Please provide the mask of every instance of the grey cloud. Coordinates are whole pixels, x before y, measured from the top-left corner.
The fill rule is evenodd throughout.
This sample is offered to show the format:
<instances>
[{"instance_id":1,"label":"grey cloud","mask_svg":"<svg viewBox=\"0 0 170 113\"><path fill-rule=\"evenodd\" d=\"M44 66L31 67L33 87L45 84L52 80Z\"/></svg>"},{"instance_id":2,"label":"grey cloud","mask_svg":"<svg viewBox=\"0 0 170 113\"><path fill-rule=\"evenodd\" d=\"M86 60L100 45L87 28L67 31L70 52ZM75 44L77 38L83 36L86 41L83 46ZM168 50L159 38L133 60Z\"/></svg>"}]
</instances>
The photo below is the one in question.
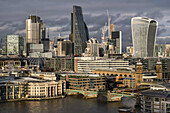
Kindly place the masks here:
<instances>
[{"instance_id":1,"label":"grey cloud","mask_svg":"<svg viewBox=\"0 0 170 113\"><path fill-rule=\"evenodd\" d=\"M54 31L55 32L69 32L70 30L70 26L66 25L68 26L64 26Z\"/></svg>"},{"instance_id":2,"label":"grey cloud","mask_svg":"<svg viewBox=\"0 0 170 113\"><path fill-rule=\"evenodd\" d=\"M0 27L9 24L9 28L1 30L0 31L0 37L4 37L8 34L12 34L19 30L21 30L25 29L25 19L31 14L36 14L40 16L42 20L46 23L47 27L52 27L59 26L61 27L60 32L70 31L70 14L72 11L72 6L74 5L78 5L82 6L82 9L84 14L84 18L87 25L88 26L92 26L94 27L90 28L89 27L90 37L95 37L99 39L100 41L101 33L101 29L107 21L107 16L106 11L108 8L110 15L111 13L112 23L116 23L116 30L121 30L123 33L123 48L131 42L128 37L131 37L131 28L130 23L132 16L129 16L128 15L129 14L134 14L133 16L146 16L151 18L158 19L160 20L159 24L164 23L165 19L161 17L167 16L161 12L170 10L169 3L170 5L170 1L168 0L158 1L160 0L139 0L141 1L133 0L106 0L108 1L102 0L66 0L40 0L2 0L0 6ZM166 27L167 26L159 25L160 28L158 30L158 36L163 35L167 32ZM17 21L21 21L22 24L14 23ZM55 30L55 32L50 34L54 34L59 30ZM124 14L128 14L125 16L121 16ZM170 23L170 20L166 22ZM93 15L97 15L98 16L93 16ZM93 33L96 32L98 33Z\"/></svg>"},{"instance_id":3,"label":"grey cloud","mask_svg":"<svg viewBox=\"0 0 170 113\"><path fill-rule=\"evenodd\" d=\"M66 17L62 18L50 19L44 20L44 22L48 25L46 26L52 27L57 26L70 25L70 19L69 19Z\"/></svg>"}]
</instances>

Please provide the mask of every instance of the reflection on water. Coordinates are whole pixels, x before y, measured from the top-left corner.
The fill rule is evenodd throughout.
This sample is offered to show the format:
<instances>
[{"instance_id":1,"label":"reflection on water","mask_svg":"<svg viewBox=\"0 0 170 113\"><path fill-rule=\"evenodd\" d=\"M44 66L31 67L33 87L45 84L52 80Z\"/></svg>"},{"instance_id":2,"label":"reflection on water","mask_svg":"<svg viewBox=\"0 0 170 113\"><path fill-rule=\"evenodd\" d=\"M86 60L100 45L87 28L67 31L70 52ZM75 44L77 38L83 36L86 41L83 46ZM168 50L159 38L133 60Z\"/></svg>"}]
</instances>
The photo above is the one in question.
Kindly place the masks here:
<instances>
[{"instance_id":1,"label":"reflection on water","mask_svg":"<svg viewBox=\"0 0 170 113\"><path fill-rule=\"evenodd\" d=\"M117 108L122 105L121 104L120 102L109 103L105 103L97 102L97 100L95 99L90 99L86 100L81 98L73 97L67 97L63 99L48 100L38 101L28 101L16 102L0 103L0 113L117 113Z\"/></svg>"}]
</instances>

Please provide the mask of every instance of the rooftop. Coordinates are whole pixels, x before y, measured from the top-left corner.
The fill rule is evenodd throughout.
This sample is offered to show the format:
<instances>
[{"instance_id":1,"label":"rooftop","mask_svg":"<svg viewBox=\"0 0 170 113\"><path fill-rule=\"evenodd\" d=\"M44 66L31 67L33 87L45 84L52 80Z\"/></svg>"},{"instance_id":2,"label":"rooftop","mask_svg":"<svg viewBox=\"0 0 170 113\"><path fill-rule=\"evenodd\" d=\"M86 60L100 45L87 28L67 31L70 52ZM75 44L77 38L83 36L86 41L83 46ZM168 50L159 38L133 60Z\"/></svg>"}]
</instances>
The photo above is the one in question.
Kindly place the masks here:
<instances>
[{"instance_id":1,"label":"rooftop","mask_svg":"<svg viewBox=\"0 0 170 113\"><path fill-rule=\"evenodd\" d=\"M143 95L153 97L157 97L170 98L170 91L154 90L147 90L140 93Z\"/></svg>"}]
</instances>

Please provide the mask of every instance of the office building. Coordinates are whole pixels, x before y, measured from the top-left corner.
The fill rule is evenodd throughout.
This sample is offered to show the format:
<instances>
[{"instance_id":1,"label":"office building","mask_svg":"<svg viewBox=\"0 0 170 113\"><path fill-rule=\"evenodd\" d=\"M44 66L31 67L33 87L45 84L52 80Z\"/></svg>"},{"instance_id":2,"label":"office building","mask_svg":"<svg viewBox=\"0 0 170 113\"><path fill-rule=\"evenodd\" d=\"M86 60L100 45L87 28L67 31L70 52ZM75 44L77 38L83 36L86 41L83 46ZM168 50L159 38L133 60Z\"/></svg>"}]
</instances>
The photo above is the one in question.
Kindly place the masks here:
<instances>
[{"instance_id":1,"label":"office building","mask_svg":"<svg viewBox=\"0 0 170 113\"><path fill-rule=\"evenodd\" d=\"M51 69L55 71L73 71L74 69L74 58L69 56L58 56L54 58L45 58L44 60L44 64L45 66L43 67Z\"/></svg>"},{"instance_id":2,"label":"office building","mask_svg":"<svg viewBox=\"0 0 170 113\"><path fill-rule=\"evenodd\" d=\"M170 55L170 44L156 44L155 47L155 56L158 57L169 57Z\"/></svg>"},{"instance_id":3,"label":"office building","mask_svg":"<svg viewBox=\"0 0 170 113\"><path fill-rule=\"evenodd\" d=\"M44 52L49 52L49 47L50 41L47 37L46 39L42 39L41 42L43 44Z\"/></svg>"},{"instance_id":4,"label":"office building","mask_svg":"<svg viewBox=\"0 0 170 113\"><path fill-rule=\"evenodd\" d=\"M120 87L136 88L140 86L142 81L143 81L143 75L142 64L140 63L138 63L136 68L137 70L135 71L129 68L130 69L126 68L117 68L116 70L110 69L97 69L92 71L93 74L96 74L103 75L109 78L110 77L112 77L113 83L117 84L118 89Z\"/></svg>"},{"instance_id":5,"label":"office building","mask_svg":"<svg viewBox=\"0 0 170 113\"><path fill-rule=\"evenodd\" d=\"M12 66L17 68L20 67L25 67L26 69L27 65L27 59L23 57L19 56L15 56L12 55L8 56L1 56L0 59L0 67L1 69L6 68L8 68L10 64L11 66L12 64Z\"/></svg>"},{"instance_id":6,"label":"office building","mask_svg":"<svg viewBox=\"0 0 170 113\"><path fill-rule=\"evenodd\" d=\"M61 74L61 75L60 79L63 80L65 80L67 84L67 87L65 88L72 90L76 90L91 91L105 91L106 87L106 80L104 76L102 76L95 74L79 74L73 73L71 74Z\"/></svg>"},{"instance_id":7,"label":"office building","mask_svg":"<svg viewBox=\"0 0 170 113\"><path fill-rule=\"evenodd\" d=\"M54 97L64 96L66 91L65 89L66 87L65 81L57 81L59 82L54 81L51 81L47 82L29 82L28 85L28 98L56 98Z\"/></svg>"},{"instance_id":8,"label":"office building","mask_svg":"<svg viewBox=\"0 0 170 113\"><path fill-rule=\"evenodd\" d=\"M30 44L30 48L28 52L30 53L39 52L44 52L44 48L43 44Z\"/></svg>"},{"instance_id":9,"label":"office building","mask_svg":"<svg viewBox=\"0 0 170 113\"><path fill-rule=\"evenodd\" d=\"M143 17L135 17L131 19L132 36L133 42L134 52L134 56L137 57L152 57L154 56L155 40L157 32L157 30L158 22L155 20L149 18Z\"/></svg>"},{"instance_id":10,"label":"office building","mask_svg":"<svg viewBox=\"0 0 170 113\"><path fill-rule=\"evenodd\" d=\"M6 51L7 55L23 55L24 49L25 51L24 42L24 38L18 35L7 35L6 38Z\"/></svg>"},{"instance_id":11,"label":"office building","mask_svg":"<svg viewBox=\"0 0 170 113\"><path fill-rule=\"evenodd\" d=\"M85 50L85 56L91 57L98 56L99 56L99 43L97 39L93 38L91 38L91 39L87 41L87 48Z\"/></svg>"},{"instance_id":12,"label":"office building","mask_svg":"<svg viewBox=\"0 0 170 113\"><path fill-rule=\"evenodd\" d=\"M74 71L77 72L81 72L92 73L93 70L100 69L108 69L112 68L110 69L121 68L127 68L129 67L129 63L130 62L121 60L109 59L102 59L96 60L97 59L88 60L90 59L82 60L77 58L79 57L75 57L74 66Z\"/></svg>"},{"instance_id":13,"label":"office building","mask_svg":"<svg viewBox=\"0 0 170 113\"><path fill-rule=\"evenodd\" d=\"M26 39L27 51L27 55L29 55L30 49L30 44L38 44L42 43L43 40L45 40L46 34L46 29L45 25L46 26L44 22L41 20L39 16L34 15L30 15L28 19L26 21Z\"/></svg>"},{"instance_id":14,"label":"office building","mask_svg":"<svg viewBox=\"0 0 170 113\"><path fill-rule=\"evenodd\" d=\"M86 46L86 42L89 38L88 29L84 21L82 12L82 8L79 6L73 6L73 13L71 13L71 30L70 39L74 44L74 55L77 56L81 56L82 53L84 53Z\"/></svg>"},{"instance_id":15,"label":"office building","mask_svg":"<svg viewBox=\"0 0 170 113\"><path fill-rule=\"evenodd\" d=\"M61 38L58 38L57 41L57 56L72 56L73 54L73 47L74 47L72 42L69 40L65 40Z\"/></svg>"},{"instance_id":16,"label":"office building","mask_svg":"<svg viewBox=\"0 0 170 113\"><path fill-rule=\"evenodd\" d=\"M41 41L41 39L45 39L46 33L45 34L46 29L45 27L45 23L43 23L43 22L40 18L39 16L34 15L30 15L28 19L26 21L26 42L29 43L39 44Z\"/></svg>"},{"instance_id":17,"label":"office building","mask_svg":"<svg viewBox=\"0 0 170 113\"><path fill-rule=\"evenodd\" d=\"M8 82L5 82L5 80L1 82L0 85L0 101L3 101L17 99L26 98L27 94L27 85L26 83L16 82L12 82L14 81L10 82L8 79Z\"/></svg>"},{"instance_id":18,"label":"office building","mask_svg":"<svg viewBox=\"0 0 170 113\"><path fill-rule=\"evenodd\" d=\"M151 86L150 89L145 91L141 92L141 96L140 96L139 100L141 107L141 112L146 113L170 113L170 86L167 82L167 84L156 84Z\"/></svg>"},{"instance_id":19,"label":"office building","mask_svg":"<svg viewBox=\"0 0 170 113\"><path fill-rule=\"evenodd\" d=\"M122 52L122 32L120 31L113 31L115 32L111 32L111 42L114 48L114 50L113 50L115 54L121 54Z\"/></svg>"},{"instance_id":20,"label":"office building","mask_svg":"<svg viewBox=\"0 0 170 113\"><path fill-rule=\"evenodd\" d=\"M116 31L115 30L115 24L110 24L110 29L109 38L110 40L112 36L112 32Z\"/></svg>"}]
</instances>

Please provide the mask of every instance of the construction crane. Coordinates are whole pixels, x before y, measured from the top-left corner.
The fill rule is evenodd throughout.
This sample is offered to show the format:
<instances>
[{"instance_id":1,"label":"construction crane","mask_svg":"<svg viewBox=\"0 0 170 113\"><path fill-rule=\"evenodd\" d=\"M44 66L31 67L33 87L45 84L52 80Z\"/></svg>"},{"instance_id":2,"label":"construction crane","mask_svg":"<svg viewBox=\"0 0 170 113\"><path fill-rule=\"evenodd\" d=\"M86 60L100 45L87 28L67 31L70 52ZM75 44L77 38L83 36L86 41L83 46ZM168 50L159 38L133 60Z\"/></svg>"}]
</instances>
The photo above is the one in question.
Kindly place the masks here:
<instances>
[{"instance_id":1,"label":"construction crane","mask_svg":"<svg viewBox=\"0 0 170 113\"><path fill-rule=\"evenodd\" d=\"M111 17L109 15L109 11L107 10L108 22L108 38L110 35L110 27Z\"/></svg>"},{"instance_id":2,"label":"construction crane","mask_svg":"<svg viewBox=\"0 0 170 113\"><path fill-rule=\"evenodd\" d=\"M102 44L105 40L105 34L108 28L107 27L107 22L106 22L104 27L100 30L102 30Z\"/></svg>"}]
</instances>

